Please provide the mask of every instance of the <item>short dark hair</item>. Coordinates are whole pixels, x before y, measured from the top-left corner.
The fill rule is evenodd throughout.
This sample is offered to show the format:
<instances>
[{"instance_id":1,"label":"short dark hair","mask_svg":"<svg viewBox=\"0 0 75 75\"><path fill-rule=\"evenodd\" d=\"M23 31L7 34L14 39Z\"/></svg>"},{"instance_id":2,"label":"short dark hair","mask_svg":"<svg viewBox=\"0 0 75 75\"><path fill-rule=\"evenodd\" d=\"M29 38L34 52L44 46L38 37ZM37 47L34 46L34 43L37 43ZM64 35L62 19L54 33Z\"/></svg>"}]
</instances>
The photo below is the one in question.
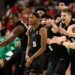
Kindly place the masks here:
<instances>
[{"instance_id":1,"label":"short dark hair","mask_svg":"<svg viewBox=\"0 0 75 75\"><path fill-rule=\"evenodd\" d=\"M11 13L9 16L9 18L18 17L19 19L19 15L16 13Z\"/></svg>"},{"instance_id":2,"label":"short dark hair","mask_svg":"<svg viewBox=\"0 0 75 75\"><path fill-rule=\"evenodd\" d=\"M39 18L39 14L35 12L31 14L35 16L38 18Z\"/></svg>"},{"instance_id":3,"label":"short dark hair","mask_svg":"<svg viewBox=\"0 0 75 75\"><path fill-rule=\"evenodd\" d=\"M65 5L69 5L70 1L71 0L66 1L68 0L59 0L59 3L64 3Z\"/></svg>"},{"instance_id":4,"label":"short dark hair","mask_svg":"<svg viewBox=\"0 0 75 75\"><path fill-rule=\"evenodd\" d=\"M47 18L47 19L51 18L52 20L52 17L50 15L46 14L45 14L40 18Z\"/></svg>"},{"instance_id":5,"label":"short dark hair","mask_svg":"<svg viewBox=\"0 0 75 75\"><path fill-rule=\"evenodd\" d=\"M40 10L41 10L46 13L47 13L46 9L42 6L38 6L40 7L36 7L35 12L39 11Z\"/></svg>"}]
</instances>

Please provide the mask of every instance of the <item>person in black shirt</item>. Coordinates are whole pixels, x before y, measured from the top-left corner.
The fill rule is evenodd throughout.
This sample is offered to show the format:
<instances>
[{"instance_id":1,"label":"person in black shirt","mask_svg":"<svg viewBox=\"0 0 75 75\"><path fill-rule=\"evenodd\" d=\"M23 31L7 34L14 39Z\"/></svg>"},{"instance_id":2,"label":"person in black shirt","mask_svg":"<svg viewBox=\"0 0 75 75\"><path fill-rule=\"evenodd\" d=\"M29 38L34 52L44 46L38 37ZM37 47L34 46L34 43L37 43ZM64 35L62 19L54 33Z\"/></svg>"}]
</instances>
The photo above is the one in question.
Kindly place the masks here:
<instances>
[{"instance_id":1,"label":"person in black shirt","mask_svg":"<svg viewBox=\"0 0 75 75\"><path fill-rule=\"evenodd\" d=\"M71 75L75 75L75 70L74 72L75 66L74 62L75 64L75 58L74 60L75 56L75 52L74 50L75 48L74 47L75 35L75 31L74 33L75 28L74 24L75 26L75 22L72 18L72 15L70 11L68 10L63 10L62 14L61 12L62 16L62 23L64 23L63 26L64 24L65 28L61 27L63 28L59 28L59 31L64 35L66 35L67 39L68 40L69 40L69 42L68 44L68 41L66 42L63 43L63 45L69 48L74 48L72 49L70 50L71 58L70 60L71 64Z\"/></svg>"},{"instance_id":2,"label":"person in black shirt","mask_svg":"<svg viewBox=\"0 0 75 75\"><path fill-rule=\"evenodd\" d=\"M59 32L61 30L60 27L61 27L67 30L69 23L70 22L72 17L71 14L69 12L66 13L66 12L63 12L61 13L61 18L62 19L61 22L59 23L59 26L58 26L58 33L54 34L53 36L57 36L52 39L52 43L51 43L51 41L50 42L51 44L52 44L52 46L54 50L52 55L52 63L49 64L49 66L52 66L53 64L54 68L53 67L51 67L54 70L53 73L50 74L50 72L49 71L51 71L49 67L48 71L47 71L47 75L54 75L54 74L57 74L57 75L65 75L65 72L66 72L68 66L70 61L70 57L66 48L65 48L65 46L62 46L62 45L57 45L57 44L60 44L60 43L62 39L59 39L59 37L62 37L63 35L65 36L65 33L63 32L63 34L62 33L60 34L60 32ZM69 37L66 38L69 39ZM67 41L65 40L65 41ZM56 43L58 43L56 44ZM56 64L58 64L56 65ZM52 24L52 23L51 23ZM49 41L49 40L48 40ZM52 43L53 43L53 44ZM60 68L61 67L61 68ZM49 73L48 72L49 72Z\"/></svg>"},{"instance_id":3,"label":"person in black shirt","mask_svg":"<svg viewBox=\"0 0 75 75\"><path fill-rule=\"evenodd\" d=\"M5 67L5 70L6 72L5 72L5 75L12 75L12 66L16 63L18 62L18 65L21 65L21 68L22 70L21 70L17 72L17 70L15 75L22 75L23 72L22 70L24 70L24 62L25 62L25 58L24 58L25 57L25 50L27 45L27 35L26 36L27 28L24 26L24 24L21 23L21 21L19 20L19 17L18 14L15 13L9 15L9 19L11 24L13 28L13 29L7 39L5 40L6 41L0 42L0 47L2 47L8 45L10 42L12 42L16 37L19 37L21 41L21 49L19 49L14 52L14 55L11 57L11 59L5 63L4 67ZM17 69L18 70L18 69ZM18 73L18 74L17 74Z\"/></svg>"},{"instance_id":4,"label":"person in black shirt","mask_svg":"<svg viewBox=\"0 0 75 75\"><path fill-rule=\"evenodd\" d=\"M74 42L74 40L75 38L74 38L75 36L74 36L74 33L69 32L70 29L68 28L71 27L71 25L74 25L75 22L72 20L72 15L70 11L66 9L62 11L62 13L61 13L61 22L59 23L58 29L61 34L61 35L65 35L68 41L70 42ZM74 68L75 68L74 63L75 63L75 60L73 59L75 57L75 52L72 49L69 49L68 53L69 52L69 55L68 58L66 59L65 64L62 64L66 68L64 68L64 71L66 71L67 68L69 64L71 62L71 73L72 75L75 75ZM71 48L74 48L74 43L73 44L70 43L71 44L65 42L63 43L64 46L69 47L69 45L72 45L70 46ZM59 74L59 71L58 71L58 75L61 75L61 74ZM59 40L57 41L58 44ZM66 30L68 30L67 32ZM60 67L62 66L60 65ZM65 73L64 74L62 73L64 75ZM67 64L65 65L65 64ZM74 29L73 29L74 30ZM65 54L64 54L65 55ZM66 58L66 57L65 57ZM61 69L60 69L61 70Z\"/></svg>"},{"instance_id":5,"label":"person in black shirt","mask_svg":"<svg viewBox=\"0 0 75 75\"><path fill-rule=\"evenodd\" d=\"M31 26L31 27L28 32L28 44L26 52L26 63L25 64L28 69L28 71L34 70L33 71L35 72L33 73L38 73L38 75L41 70L42 70L45 63L46 58L45 54L46 46L47 36L47 32L46 28L41 26L40 24L39 15L37 13L34 13L30 14L29 18L29 22ZM26 73L25 75L27 75Z\"/></svg>"},{"instance_id":6,"label":"person in black shirt","mask_svg":"<svg viewBox=\"0 0 75 75\"><path fill-rule=\"evenodd\" d=\"M60 50L61 49L61 46L56 44L51 44L51 41L53 41L52 39L53 39L54 36L57 37L57 38L54 39L57 40L58 37L61 35L59 33L57 33L58 30L57 30L57 28L54 23L51 22L55 22L51 19L50 16L46 14L42 16L41 22L43 26L47 28L47 34L48 36L47 36L47 50L46 50L46 54L47 54L47 61L46 62L47 65L49 63L50 64L52 62L53 64L51 64L52 68L46 65L45 67L45 70L47 70L47 73L48 75L52 75L50 74L52 70L52 74L54 72L55 66L56 64L58 64L58 62L60 60L60 58L62 58L63 56L66 52L65 52L66 50L63 50L62 51ZM63 41L64 40L64 36L62 36L60 37L62 40L58 39L58 40ZM49 71L47 70L47 67L49 67ZM53 29L56 30L54 32L52 31ZM54 25L51 26L51 24L54 24ZM49 63L49 61L51 62ZM54 69L51 69L54 68ZM48 21L50 21L48 22ZM49 42L50 41L50 42ZM55 42L55 41L54 41ZM63 47L62 47L63 48ZM65 49L65 48L64 48ZM64 57L65 57L65 56ZM55 65L54 65L55 64Z\"/></svg>"}]
</instances>

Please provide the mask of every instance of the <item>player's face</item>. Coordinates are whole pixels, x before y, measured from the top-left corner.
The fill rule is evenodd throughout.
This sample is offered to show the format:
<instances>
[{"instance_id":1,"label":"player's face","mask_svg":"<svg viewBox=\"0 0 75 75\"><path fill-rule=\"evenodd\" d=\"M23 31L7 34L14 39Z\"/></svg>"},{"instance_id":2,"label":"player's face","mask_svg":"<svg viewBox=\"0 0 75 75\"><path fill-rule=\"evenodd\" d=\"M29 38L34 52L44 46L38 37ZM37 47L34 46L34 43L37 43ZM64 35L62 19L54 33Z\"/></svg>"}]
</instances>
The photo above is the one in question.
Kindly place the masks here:
<instances>
[{"instance_id":1,"label":"player's face","mask_svg":"<svg viewBox=\"0 0 75 75\"><path fill-rule=\"evenodd\" d=\"M63 13L62 11L61 16L62 23L65 23L69 21L70 18L71 20L71 17L68 13L64 12Z\"/></svg>"},{"instance_id":2,"label":"player's face","mask_svg":"<svg viewBox=\"0 0 75 75\"><path fill-rule=\"evenodd\" d=\"M9 18L9 21L11 25L15 25L18 21L18 18L16 17L13 17Z\"/></svg>"},{"instance_id":3,"label":"player's face","mask_svg":"<svg viewBox=\"0 0 75 75\"><path fill-rule=\"evenodd\" d=\"M45 12L41 10L38 10L37 13L38 13L40 17L44 14L45 14Z\"/></svg>"},{"instance_id":4,"label":"player's face","mask_svg":"<svg viewBox=\"0 0 75 75\"><path fill-rule=\"evenodd\" d=\"M64 10L65 8L65 3L61 2L60 1L59 6L60 10Z\"/></svg>"},{"instance_id":5,"label":"player's face","mask_svg":"<svg viewBox=\"0 0 75 75\"><path fill-rule=\"evenodd\" d=\"M41 24L43 25L47 25L47 21L48 19L47 18L43 18L42 20L41 18Z\"/></svg>"},{"instance_id":6,"label":"player's face","mask_svg":"<svg viewBox=\"0 0 75 75\"><path fill-rule=\"evenodd\" d=\"M35 15L31 14L30 13L29 20L29 24L32 26L36 25L36 24L38 20L38 19Z\"/></svg>"}]
</instances>

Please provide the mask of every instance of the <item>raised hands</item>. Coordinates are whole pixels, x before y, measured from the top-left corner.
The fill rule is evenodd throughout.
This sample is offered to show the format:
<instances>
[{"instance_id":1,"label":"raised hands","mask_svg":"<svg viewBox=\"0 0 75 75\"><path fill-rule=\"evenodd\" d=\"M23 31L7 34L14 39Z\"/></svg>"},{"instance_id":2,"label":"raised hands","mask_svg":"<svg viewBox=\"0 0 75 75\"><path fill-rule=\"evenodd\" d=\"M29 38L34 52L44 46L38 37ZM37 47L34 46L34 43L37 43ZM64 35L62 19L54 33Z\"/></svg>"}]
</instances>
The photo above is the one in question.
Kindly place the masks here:
<instances>
[{"instance_id":1,"label":"raised hands","mask_svg":"<svg viewBox=\"0 0 75 75\"><path fill-rule=\"evenodd\" d=\"M59 32L62 34L67 35L67 31L63 28L62 27L58 27Z\"/></svg>"},{"instance_id":2,"label":"raised hands","mask_svg":"<svg viewBox=\"0 0 75 75\"><path fill-rule=\"evenodd\" d=\"M70 26L69 26L67 30L67 32L69 35L70 36L75 37L75 24L74 24Z\"/></svg>"}]
</instances>

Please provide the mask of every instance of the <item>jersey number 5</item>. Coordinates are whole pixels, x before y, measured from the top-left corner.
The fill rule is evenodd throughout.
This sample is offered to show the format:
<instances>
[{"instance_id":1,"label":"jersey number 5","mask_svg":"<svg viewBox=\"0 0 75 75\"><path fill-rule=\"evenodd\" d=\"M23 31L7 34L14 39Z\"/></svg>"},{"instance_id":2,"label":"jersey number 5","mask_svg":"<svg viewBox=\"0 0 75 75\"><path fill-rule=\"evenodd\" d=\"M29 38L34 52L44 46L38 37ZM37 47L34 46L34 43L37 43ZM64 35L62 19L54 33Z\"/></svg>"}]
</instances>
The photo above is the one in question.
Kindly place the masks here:
<instances>
[{"instance_id":1,"label":"jersey number 5","mask_svg":"<svg viewBox=\"0 0 75 75\"><path fill-rule=\"evenodd\" d=\"M33 47L36 47L36 41L33 41Z\"/></svg>"}]
</instances>

